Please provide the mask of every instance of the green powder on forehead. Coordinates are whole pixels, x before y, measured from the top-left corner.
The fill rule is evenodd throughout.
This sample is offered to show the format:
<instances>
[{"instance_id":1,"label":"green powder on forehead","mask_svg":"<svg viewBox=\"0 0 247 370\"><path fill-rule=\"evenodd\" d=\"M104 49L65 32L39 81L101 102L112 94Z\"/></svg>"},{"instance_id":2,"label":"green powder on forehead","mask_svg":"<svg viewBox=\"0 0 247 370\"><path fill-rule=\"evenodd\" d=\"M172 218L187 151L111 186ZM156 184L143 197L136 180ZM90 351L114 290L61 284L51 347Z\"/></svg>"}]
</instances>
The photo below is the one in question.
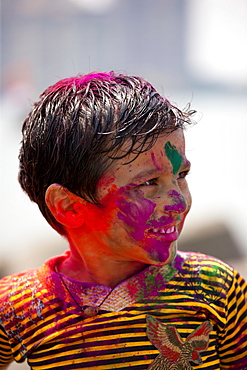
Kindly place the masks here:
<instances>
[{"instance_id":1,"label":"green powder on forehead","mask_svg":"<svg viewBox=\"0 0 247 370\"><path fill-rule=\"evenodd\" d=\"M178 151L177 151L176 147L171 144L169 140L165 145L164 149L166 154L172 165L173 169L173 174L177 174L181 166L182 161L182 157Z\"/></svg>"}]
</instances>

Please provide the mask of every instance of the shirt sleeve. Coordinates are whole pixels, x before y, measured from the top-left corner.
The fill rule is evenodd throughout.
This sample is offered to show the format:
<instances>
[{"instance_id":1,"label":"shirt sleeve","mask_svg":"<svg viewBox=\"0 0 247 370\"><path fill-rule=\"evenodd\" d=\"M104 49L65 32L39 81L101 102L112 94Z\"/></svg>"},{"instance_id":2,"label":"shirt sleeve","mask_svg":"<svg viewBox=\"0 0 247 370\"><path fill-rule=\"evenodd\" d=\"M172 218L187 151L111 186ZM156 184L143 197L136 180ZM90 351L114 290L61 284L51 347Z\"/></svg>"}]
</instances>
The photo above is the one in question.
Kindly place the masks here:
<instances>
[{"instance_id":1,"label":"shirt sleeve","mask_svg":"<svg viewBox=\"0 0 247 370\"><path fill-rule=\"evenodd\" d=\"M221 369L247 370L247 285L243 278L234 270L233 281L226 298L226 323L223 332L219 334L219 348L218 350L220 359Z\"/></svg>"},{"instance_id":2,"label":"shirt sleeve","mask_svg":"<svg viewBox=\"0 0 247 370\"><path fill-rule=\"evenodd\" d=\"M12 362L13 361L13 357L10 345L8 339L8 338L3 328L0 325L0 369L6 366Z\"/></svg>"}]
</instances>

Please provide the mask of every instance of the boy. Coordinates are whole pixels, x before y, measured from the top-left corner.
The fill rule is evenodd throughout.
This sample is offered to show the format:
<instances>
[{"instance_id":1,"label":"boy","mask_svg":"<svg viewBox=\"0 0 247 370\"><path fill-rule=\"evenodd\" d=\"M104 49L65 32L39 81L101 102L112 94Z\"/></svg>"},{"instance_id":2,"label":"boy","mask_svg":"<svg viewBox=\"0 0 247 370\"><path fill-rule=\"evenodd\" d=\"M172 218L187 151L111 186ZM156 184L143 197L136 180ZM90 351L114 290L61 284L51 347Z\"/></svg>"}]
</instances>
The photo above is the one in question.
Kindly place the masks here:
<instances>
[{"instance_id":1,"label":"boy","mask_svg":"<svg viewBox=\"0 0 247 370\"><path fill-rule=\"evenodd\" d=\"M148 369L247 369L247 284L233 269L217 259L200 254L177 252L177 241L191 205L191 199L186 180L191 165L185 155L183 127L190 122L192 111L182 112L158 94L149 83L138 77L119 75L112 72L86 75L63 80L48 88L41 96L23 125L23 138L20 153L20 183L32 201L36 202L49 224L68 240L70 249L64 255L52 258L41 267L1 279L0 287L0 363L3 369L13 360L20 362L26 359L32 369Z\"/></svg>"}]
</instances>

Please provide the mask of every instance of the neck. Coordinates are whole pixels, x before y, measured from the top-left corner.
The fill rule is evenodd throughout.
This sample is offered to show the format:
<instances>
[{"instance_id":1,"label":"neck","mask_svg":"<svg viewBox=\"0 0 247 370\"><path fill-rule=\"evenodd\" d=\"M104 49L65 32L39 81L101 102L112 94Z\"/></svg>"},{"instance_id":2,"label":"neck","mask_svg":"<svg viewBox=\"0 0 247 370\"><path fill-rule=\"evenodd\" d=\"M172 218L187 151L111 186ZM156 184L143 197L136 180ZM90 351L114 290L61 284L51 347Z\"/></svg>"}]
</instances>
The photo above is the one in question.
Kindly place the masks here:
<instances>
[{"instance_id":1,"label":"neck","mask_svg":"<svg viewBox=\"0 0 247 370\"><path fill-rule=\"evenodd\" d=\"M106 240L104 238L105 234L101 234L97 231L81 228L80 230L68 230L68 239L70 246L70 257L64 261L58 269L67 276L79 281L99 284L114 287L122 281L129 278L144 269L147 265L147 263L137 261L128 256L127 257L115 252L115 244L111 245L106 244Z\"/></svg>"},{"instance_id":2,"label":"neck","mask_svg":"<svg viewBox=\"0 0 247 370\"><path fill-rule=\"evenodd\" d=\"M130 263L106 260L100 259L98 262L96 257L93 263L89 261L82 260L77 258L71 253L70 257L63 261L58 268L60 272L69 277L79 281L99 284L111 287L115 287L116 285L124 280L129 278L134 275L143 270L147 265L137 262L132 262Z\"/></svg>"}]
</instances>

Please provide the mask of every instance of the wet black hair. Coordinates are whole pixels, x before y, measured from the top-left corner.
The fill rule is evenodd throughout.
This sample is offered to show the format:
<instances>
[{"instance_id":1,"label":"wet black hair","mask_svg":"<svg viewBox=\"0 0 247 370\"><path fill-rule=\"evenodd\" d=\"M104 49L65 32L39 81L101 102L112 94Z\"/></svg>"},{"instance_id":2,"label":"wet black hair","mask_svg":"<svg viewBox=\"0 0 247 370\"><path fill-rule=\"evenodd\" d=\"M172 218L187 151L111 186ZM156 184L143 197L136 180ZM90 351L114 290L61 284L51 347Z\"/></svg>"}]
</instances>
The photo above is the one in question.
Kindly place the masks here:
<instances>
[{"instance_id":1,"label":"wet black hair","mask_svg":"<svg viewBox=\"0 0 247 370\"><path fill-rule=\"evenodd\" d=\"M111 73L93 73L64 79L49 87L40 96L40 101L34 104L33 108L23 124L22 132L23 136L19 157L20 162L19 181L23 190L27 193L31 200L37 203L43 215L53 228L63 235L67 235L64 227L55 220L45 202L45 193L50 184L57 183L89 202L100 206L97 197L97 183L104 173L109 170L115 159L126 157L126 164L130 153L135 153L136 157L141 153L150 149L160 135L170 132L191 122L191 115L195 112L188 109L183 112L174 106L166 99L161 96L150 83L139 77ZM128 139L128 146L124 145Z\"/></svg>"}]
</instances>

